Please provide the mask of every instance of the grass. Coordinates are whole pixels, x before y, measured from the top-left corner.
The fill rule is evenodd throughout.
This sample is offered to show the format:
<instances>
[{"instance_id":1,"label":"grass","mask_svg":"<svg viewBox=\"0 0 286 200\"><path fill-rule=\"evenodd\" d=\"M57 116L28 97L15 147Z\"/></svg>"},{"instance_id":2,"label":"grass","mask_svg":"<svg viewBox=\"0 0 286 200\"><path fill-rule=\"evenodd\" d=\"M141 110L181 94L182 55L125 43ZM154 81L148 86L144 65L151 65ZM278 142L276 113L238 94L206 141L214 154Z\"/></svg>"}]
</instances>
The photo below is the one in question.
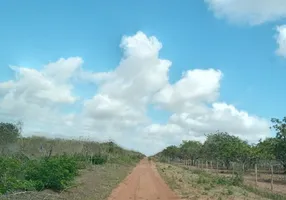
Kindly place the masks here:
<instances>
[{"instance_id":1,"label":"grass","mask_svg":"<svg viewBox=\"0 0 286 200\"><path fill-rule=\"evenodd\" d=\"M252 192L262 197L263 197L274 200L286 200L286 197L279 194L273 193L271 193L271 192L256 188L252 186L248 185L243 185L243 188L250 192Z\"/></svg>"},{"instance_id":2,"label":"grass","mask_svg":"<svg viewBox=\"0 0 286 200\"><path fill-rule=\"evenodd\" d=\"M60 192L58 192L47 190L36 192L32 191L24 192L26 193L19 192L14 195L4 196L0 197L0 200L37 200L92 200L106 200L112 191L131 171L135 163L127 165L117 164L112 164L108 163L104 165L98 165L84 169L79 171L80 175L76 177L73 185L67 189Z\"/></svg>"},{"instance_id":3,"label":"grass","mask_svg":"<svg viewBox=\"0 0 286 200\"><path fill-rule=\"evenodd\" d=\"M186 168L163 163L157 163L157 167L159 172L164 179L171 188L184 199L247 199L271 199L268 197L262 196L253 191L249 190L242 185L239 177L237 176L233 178L229 177L222 177L211 174L201 170L190 170Z\"/></svg>"},{"instance_id":4,"label":"grass","mask_svg":"<svg viewBox=\"0 0 286 200\"><path fill-rule=\"evenodd\" d=\"M128 173L133 166L145 156L137 152L125 149L112 142L99 143L85 140L81 141L77 140L49 139L42 137L31 137L29 138L20 138L12 144L6 145L5 149L1 146L2 150L0 153L0 199L19 199L20 197L24 199L43 199L61 199L87 199L97 197L94 199L105 199L111 191Z\"/></svg>"}]
</instances>

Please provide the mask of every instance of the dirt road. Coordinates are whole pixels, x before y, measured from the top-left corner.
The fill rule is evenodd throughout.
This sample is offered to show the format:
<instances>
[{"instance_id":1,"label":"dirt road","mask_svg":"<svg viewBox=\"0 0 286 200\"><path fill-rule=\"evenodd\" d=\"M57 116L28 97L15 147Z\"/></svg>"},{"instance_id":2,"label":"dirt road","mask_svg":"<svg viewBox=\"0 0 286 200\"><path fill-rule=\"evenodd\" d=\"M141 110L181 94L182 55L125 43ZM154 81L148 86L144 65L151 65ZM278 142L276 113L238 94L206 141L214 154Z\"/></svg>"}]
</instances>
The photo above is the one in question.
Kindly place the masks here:
<instances>
[{"instance_id":1,"label":"dirt road","mask_svg":"<svg viewBox=\"0 0 286 200\"><path fill-rule=\"evenodd\" d=\"M114 190L108 200L166 200L178 200L180 199L167 185L163 180L158 173L154 164L146 159L143 159L134 169L130 175Z\"/></svg>"}]
</instances>

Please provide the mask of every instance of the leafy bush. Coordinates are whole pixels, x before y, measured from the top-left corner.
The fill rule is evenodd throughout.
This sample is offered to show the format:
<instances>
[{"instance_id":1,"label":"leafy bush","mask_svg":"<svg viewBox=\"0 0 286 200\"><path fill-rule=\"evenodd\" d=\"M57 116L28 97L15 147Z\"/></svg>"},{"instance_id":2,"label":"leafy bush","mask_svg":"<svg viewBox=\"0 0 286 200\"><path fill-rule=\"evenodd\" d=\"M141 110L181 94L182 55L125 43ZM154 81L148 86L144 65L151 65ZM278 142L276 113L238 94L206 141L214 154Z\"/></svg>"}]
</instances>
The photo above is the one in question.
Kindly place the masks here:
<instances>
[{"instance_id":1,"label":"leafy bush","mask_svg":"<svg viewBox=\"0 0 286 200\"><path fill-rule=\"evenodd\" d=\"M209 178L206 177L202 175L199 175L199 177L197 181L198 184L202 184L209 183L210 182Z\"/></svg>"},{"instance_id":2,"label":"leafy bush","mask_svg":"<svg viewBox=\"0 0 286 200\"><path fill-rule=\"evenodd\" d=\"M238 173L235 174L235 176L229 177L227 177L216 175L211 174L206 172L202 170L196 169L192 170L193 173L199 175L198 181L197 179L198 184L203 184L208 183L220 185L226 185L241 186L243 183L243 175Z\"/></svg>"},{"instance_id":3,"label":"leafy bush","mask_svg":"<svg viewBox=\"0 0 286 200\"><path fill-rule=\"evenodd\" d=\"M97 165L101 165L106 163L107 161L107 156L99 155L93 155L91 159L92 163L92 164Z\"/></svg>"},{"instance_id":4,"label":"leafy bush","mask_svg":"<svg viewBox=\"0 0 286 200\"><path fill-rule=\"evenodd\" d=\"M244 181L243 174L238 173L237 172L233 178L232 176L231 182L232 180L232 185L237 186L241 186L242 185Z\"/></svg>"},{"instance_id":5,"label":"leafy bush","mask_svg":"<svg viewBox=\"0 0 286 200\"><path fill-rule=\"evenodd\" d=\"M23 171L25 163L18 159L13 157L0 157L0 167L1 165L0 172L0 194L1 194L16 190L33 190L35 187L35 183L32 181L25 180L23 175Z\"/></svg>"},{"instance_id":6,"label":"leafy bush","mask_svg":"<svg viewBox=\"0 0 286 200\"><path fill-rule=\"evenodd\" d=\"M41 190L47 188L55 190L61 190L65 188L75 177L78 173L78 164L75 158L71 156L56 156L48 158L42 158L37 160L33 160L23 161L14 157L0 157L0 193L5 193L17 190Z\"/></svg>"},{"instance_id":7,"label":"leafy bush","mask_svg":"<svg viewBox=\"0 0 286 200\"><path fill-rule=\"evenodd\" d=\"M233 185L231 183L231 179L226 177L218 176L217 176L214 178L214 182L219 185Z\"/></svg>"},{"instance_id":8,"label":"leafy bush","mask_svg":"<svg viewBox=\"0 0 286 200\"><path fill-rule=\"evenodd\" d=\"M101 143L85 141L50 139L42 137L36 137L24 138L20 137L21 129L21 124L8 124L0 122L0 194L9 193L16 191L31 190L41 190L45 189L62 190L72 182L80 169L84 169L88 164L101 165L106 163L129 164L133 164L143 158L144 155L134 151L126 150L114 143ZM80 147L77 150L74 146Z\"/></svg>"},{"instance_id":9,"label":"leafy bush","mask_svg":"<svg viewBox=\"0 0 286 200\"><path fill-rule=\"evenodd\" d=\"M57 190L61 190L65 188L75 177L78 173L78 166L76 161L73 157L65 156L56 156L53 157L37 160L30 162L25 171L25 179L31 181L35 182L36 184L35 186L37 190L41 190L47 188Z\"/></svg>"}]
</instances>

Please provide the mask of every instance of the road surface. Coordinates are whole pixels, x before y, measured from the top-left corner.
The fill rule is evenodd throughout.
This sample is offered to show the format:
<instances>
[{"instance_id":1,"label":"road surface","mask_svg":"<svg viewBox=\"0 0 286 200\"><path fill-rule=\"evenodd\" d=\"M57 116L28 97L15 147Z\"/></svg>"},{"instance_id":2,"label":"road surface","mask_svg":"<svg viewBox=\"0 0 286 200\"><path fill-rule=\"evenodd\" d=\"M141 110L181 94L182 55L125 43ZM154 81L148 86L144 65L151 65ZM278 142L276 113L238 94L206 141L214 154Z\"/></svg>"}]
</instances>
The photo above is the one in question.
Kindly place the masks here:
<instances>
[{"instance_id":1,"label":"road surface","mask_svg":"<svg viewBox=\"0 0 286 200\"><path fill-rule=\"evenodd\" d=\"M160 176L157 171L154 163L150 162L146 159L143 159L133 170L131 174L114 190L108 200L179 200L178 196L170 189Z\"/></svg>"}]
</instances>

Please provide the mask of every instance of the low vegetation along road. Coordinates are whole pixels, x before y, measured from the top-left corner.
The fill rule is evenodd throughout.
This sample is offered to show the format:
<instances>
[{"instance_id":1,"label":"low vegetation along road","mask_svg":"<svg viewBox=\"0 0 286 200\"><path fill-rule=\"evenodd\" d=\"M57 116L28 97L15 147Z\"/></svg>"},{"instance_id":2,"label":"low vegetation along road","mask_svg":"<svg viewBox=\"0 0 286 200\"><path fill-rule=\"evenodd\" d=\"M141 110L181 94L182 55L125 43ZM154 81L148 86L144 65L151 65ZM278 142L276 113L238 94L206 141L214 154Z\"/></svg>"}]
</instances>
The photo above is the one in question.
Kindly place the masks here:
<instances>
[{"instance_id":1,"label":"low vegetation along road","mask_svg":"<svg viewBox=\"0 0 286 200\"><path fill-rule=\"evenodd\" d=\"M145 200L159 200L157 199L166 200L178 200L180 199L167 185L160 176L156 169L155 164L147 159L143 159L134 169L130 175L114 190L108 200L138 200L136 199Z\"/></svg>"}]
</instances>

